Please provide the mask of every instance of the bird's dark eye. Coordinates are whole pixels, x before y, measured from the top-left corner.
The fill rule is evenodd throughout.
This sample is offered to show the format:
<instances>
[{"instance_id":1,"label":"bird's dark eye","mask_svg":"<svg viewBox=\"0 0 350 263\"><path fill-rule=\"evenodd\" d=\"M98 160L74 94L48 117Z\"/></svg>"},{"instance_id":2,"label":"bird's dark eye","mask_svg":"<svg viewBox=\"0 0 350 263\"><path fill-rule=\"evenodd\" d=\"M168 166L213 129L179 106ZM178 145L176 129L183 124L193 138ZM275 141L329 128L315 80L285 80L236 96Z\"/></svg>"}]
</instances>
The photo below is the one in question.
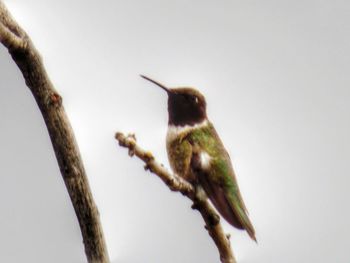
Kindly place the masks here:
<instances>
[{"instance_id":1,"label":"bird's dark eye","mask_svg":"<svg viewBox=\"0 0 350 263\"><path fill-rule=\"evenodd\" d=\"M197 104L198 102L198 97L194 95L190 95L192 96L189 96L189 100Z\"/></svg>"},{"instance_id":2,"label":"bird's dark eye","mask_svg":"<svg viewBox=\"0 0 350 263\"><path fill-rule=\"evenodd\" d=\"M191 96L191 100L195 103L197 104L199 101L198 97L196 96Z\"/></svg>"}]
</instances>

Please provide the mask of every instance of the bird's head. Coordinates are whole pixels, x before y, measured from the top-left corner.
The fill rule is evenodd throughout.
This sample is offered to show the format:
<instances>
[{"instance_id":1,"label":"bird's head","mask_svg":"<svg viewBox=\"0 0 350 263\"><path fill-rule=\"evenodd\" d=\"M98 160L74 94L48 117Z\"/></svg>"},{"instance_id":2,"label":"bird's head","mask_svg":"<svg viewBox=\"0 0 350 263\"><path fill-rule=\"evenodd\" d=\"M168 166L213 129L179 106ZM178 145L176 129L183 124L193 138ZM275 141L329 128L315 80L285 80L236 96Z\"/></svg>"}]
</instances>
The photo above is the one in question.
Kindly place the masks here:
<instances>
[{"instance_id":1,"label":"bird's head","mask_svg":"<svg viewBox=\"0 0 350 263\"><path fill-rule=\"evenodd\" d=\"M167 92L168 96L168 107L169 121L169 125L180 126L190 125L191 126L203 122L207 118L206 111L206 103L205 98L200 92L193 88L186 87L174 88L169 88L160 83L149 78L145 76L140 75L145 79L155 84Z\"/></svg>"}]
</instances>

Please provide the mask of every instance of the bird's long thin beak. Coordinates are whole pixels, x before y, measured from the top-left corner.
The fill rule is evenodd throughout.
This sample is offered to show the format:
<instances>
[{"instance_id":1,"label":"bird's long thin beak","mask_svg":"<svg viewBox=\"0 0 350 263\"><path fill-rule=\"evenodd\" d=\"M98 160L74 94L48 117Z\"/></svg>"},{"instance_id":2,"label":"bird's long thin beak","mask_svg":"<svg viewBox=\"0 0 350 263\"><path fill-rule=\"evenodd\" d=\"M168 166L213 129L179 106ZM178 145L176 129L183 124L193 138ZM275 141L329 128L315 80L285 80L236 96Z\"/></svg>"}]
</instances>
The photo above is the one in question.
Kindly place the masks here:
<instances>
[{"instance_id":1,"label":"bird's long thin beak","mask_svg":"<svg viewBox=\"0 0 350 263\"><path fill-rule=\"evenodd\" d=\"M164 85L146 76L142 75L140 75L141 77L153 83L158 86L164 90L169 94L171 92L169 88L168 88Z\"/></svg>"}]
</instances>

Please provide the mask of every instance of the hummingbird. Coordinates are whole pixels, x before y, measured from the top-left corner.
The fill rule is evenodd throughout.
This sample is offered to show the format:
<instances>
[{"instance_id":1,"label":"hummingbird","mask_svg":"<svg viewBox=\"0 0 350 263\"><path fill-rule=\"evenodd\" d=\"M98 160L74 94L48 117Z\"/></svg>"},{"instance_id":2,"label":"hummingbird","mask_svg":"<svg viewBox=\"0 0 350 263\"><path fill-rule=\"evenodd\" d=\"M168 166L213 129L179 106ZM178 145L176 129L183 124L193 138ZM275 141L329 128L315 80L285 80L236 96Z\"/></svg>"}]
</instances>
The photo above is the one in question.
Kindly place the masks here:
<instances>
[{"instance_id":1,"label":"hummingbird","mask_svg":"<svg viewBox=\"0 0 350 263\"><path fill-rule=\"evenodd\" d=\"M226 150L213 125L208 119L206 111L206 101L204 96L196 89L187 87L169 88L162 84L148 77L141 75L141 77L153 83L163 89L168 94L168 129L166 139L166 145L169 162L172 169L175 173L195 186L196 190L203 189L205 193L221 216L229 223L237 229L246 230L251 239L256 240L254 228L248 216L247 209L243 201L229 155Z\"/></svg>"}]
</instances>

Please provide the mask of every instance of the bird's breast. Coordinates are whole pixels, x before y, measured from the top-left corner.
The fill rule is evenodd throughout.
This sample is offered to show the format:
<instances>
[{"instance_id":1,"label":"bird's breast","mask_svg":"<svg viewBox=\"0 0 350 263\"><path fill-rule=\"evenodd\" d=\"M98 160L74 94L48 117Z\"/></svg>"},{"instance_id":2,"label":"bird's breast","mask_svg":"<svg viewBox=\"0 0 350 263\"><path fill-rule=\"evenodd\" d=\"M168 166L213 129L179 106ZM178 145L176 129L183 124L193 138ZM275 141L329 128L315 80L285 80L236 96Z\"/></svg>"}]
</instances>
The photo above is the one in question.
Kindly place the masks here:
<instances>
[{"instance_id":1,"label":"bird's breast","mask_svg":"<svg viewBox=\"0 0 350 263\"><path fill-rule=\"evenodd\" d=\"M169 125L166 139L167 151L169 162L173 171L183 178L192 182L193 176L191 172L190 165L192 154L192 146L189 140L194 130L200 129L209 125L207 120L195 125L176 126L172 125ZM208 162L208 156L203 156L203 161Z\"/></svg>"}]
</instances>

